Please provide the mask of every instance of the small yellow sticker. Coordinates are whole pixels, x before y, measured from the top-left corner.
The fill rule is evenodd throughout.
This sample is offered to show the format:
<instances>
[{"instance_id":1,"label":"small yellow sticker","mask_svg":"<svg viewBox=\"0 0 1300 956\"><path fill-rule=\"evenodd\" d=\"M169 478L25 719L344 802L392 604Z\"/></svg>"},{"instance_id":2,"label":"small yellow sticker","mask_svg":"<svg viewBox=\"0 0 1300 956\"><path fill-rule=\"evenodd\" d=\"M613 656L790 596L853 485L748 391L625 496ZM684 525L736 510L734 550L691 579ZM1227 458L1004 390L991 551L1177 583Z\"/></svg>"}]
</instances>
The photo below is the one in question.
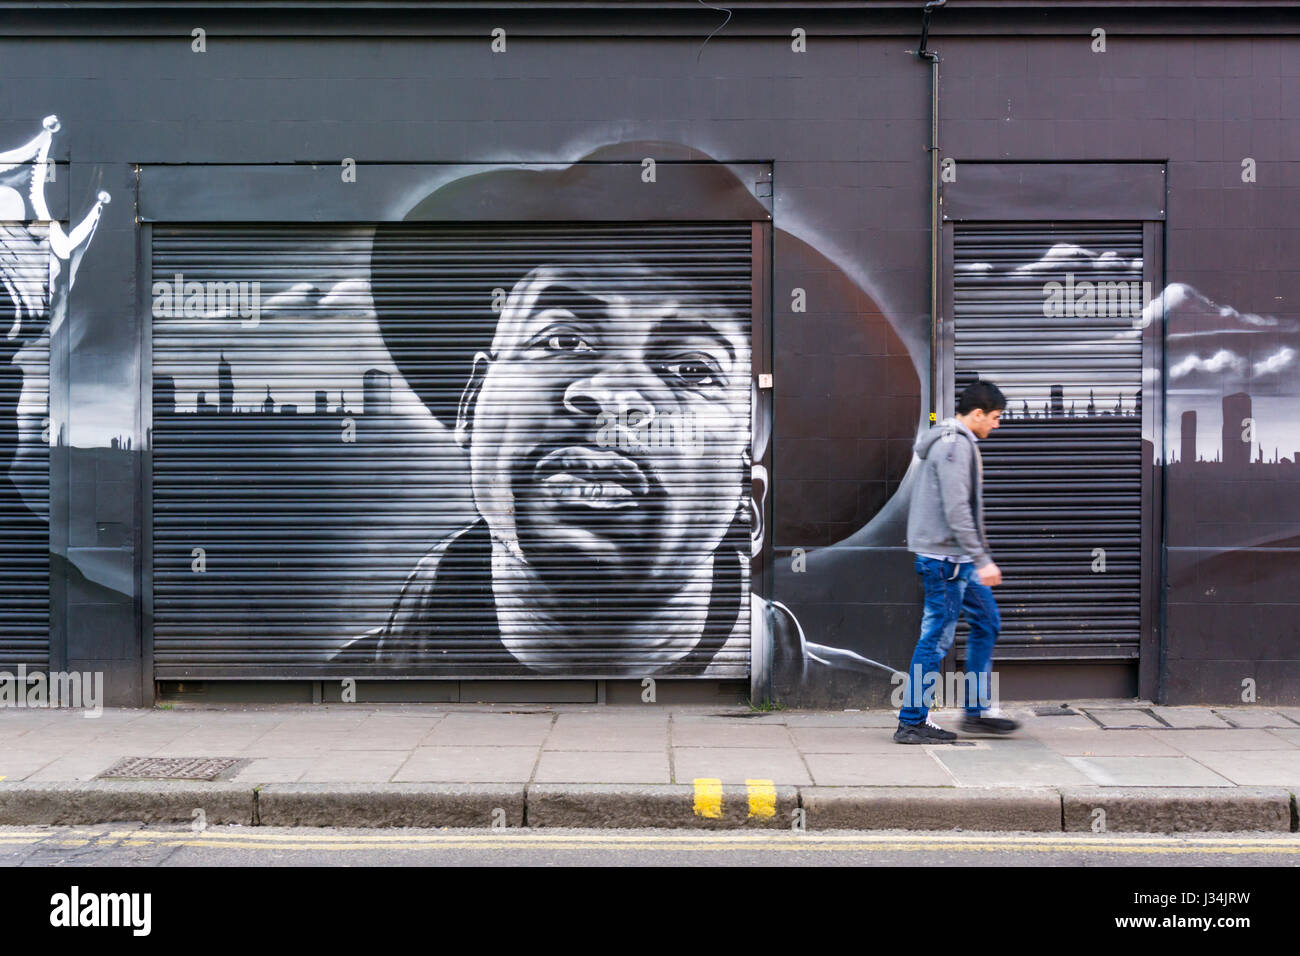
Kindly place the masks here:
<instances>
[{"instance_id":1,"label":"small yellow sticker","mask_svg":"<svg viewBox=\"0 0 1300 956\"><path fill-rule=\"evenodd\" d=\"M768 779L747 779L746 784L748 792L749 817L769 818L776 815L776 793L773 781Z\"/></svg>"},{"instance_id":2,"label":"small yellow sticker","mask_svg":"<svg viewBox=\"0 0 1300 956\"><path fill-rule=\"evenodd\" d=\"M722 815L722 789L721 780L716 778L695 778L694 783L694 813L699 816L711 819L720 819Z\"/></svg>"}]
</instances>

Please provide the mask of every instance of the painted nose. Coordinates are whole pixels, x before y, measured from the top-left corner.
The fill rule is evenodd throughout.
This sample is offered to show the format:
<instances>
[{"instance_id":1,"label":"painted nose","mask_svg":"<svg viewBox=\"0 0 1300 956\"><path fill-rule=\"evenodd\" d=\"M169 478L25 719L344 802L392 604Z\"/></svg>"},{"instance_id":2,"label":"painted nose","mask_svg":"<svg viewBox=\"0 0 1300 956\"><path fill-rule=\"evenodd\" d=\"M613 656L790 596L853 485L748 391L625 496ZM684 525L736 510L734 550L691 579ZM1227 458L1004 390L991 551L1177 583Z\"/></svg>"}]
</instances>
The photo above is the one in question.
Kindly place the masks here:
<instances>
[{"instance_id":1,"label":"painted nose","mask_svg":"<svg viewBox=\"0 0 1300 956\"><path fill-rule=\"evenodd\" d=\"M621 387L615 376L602 373L575 381L566 388L564 395L564 407L569 411L580 416L595 417L605 413L627 419L636 416L633 424L640 425L648 424L655 416L654 406L638 389Z\"/></svg>"}]
</instances>

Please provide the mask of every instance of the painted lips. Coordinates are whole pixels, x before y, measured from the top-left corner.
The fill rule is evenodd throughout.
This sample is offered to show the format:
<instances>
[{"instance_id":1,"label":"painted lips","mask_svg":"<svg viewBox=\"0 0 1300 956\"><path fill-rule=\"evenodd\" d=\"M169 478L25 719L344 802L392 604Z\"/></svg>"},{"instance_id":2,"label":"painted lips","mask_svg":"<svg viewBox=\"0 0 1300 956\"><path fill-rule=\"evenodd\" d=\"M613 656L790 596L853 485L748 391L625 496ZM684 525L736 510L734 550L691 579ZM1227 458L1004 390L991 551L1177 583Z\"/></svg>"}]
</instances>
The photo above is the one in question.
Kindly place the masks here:
<instances>
[{"instance_id":1,"label":"painted lips","mask_svg":"<svg viewBox=\"0 0 1300 956\"><path fill-rule=\"evenodd\" d=\"M542 489L549 496L560 502L579 504L598 509L611 509L635 507L637 498L647 494L649 487L647 479L639 466L631 460L612 451L581 446L568 446L548 453L537 465L536 472Z\"/></svg>"}]
</instances>

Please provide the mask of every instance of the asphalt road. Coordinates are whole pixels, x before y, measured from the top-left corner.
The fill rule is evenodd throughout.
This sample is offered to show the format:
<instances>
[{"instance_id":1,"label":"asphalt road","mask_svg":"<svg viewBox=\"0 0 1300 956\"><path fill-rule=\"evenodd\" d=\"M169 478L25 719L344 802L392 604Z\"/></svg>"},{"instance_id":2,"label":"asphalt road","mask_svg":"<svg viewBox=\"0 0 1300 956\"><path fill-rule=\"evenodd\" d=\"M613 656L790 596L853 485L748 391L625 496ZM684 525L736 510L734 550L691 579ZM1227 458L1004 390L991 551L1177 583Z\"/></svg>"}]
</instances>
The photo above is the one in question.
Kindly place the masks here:
<instances>
[{"instance_id":1,"label":"asphalt road","mask_svg":"<svg viewBox=\"0 0 1300 956\"><path fill-rule=\"evenodd\" d=\"M1024 865L1039 866L1300 866L1300 834L1218 835L1021 834L962 832L841 831L817 833L656 830L360 830L214 826L201 831L134 824L112 824L93 827L0 827L0 866L248 866L670 866L916 866Z\"/></svg>"}]
</instances>

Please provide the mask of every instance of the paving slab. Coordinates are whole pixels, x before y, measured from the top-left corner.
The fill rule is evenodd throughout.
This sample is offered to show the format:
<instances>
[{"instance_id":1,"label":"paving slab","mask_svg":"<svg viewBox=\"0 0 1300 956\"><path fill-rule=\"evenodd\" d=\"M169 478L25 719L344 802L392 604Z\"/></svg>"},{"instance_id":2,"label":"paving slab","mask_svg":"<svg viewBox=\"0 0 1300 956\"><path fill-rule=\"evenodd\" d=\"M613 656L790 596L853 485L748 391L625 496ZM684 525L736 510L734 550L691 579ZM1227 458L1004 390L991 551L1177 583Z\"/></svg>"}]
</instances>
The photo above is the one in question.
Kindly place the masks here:
<instances>
[{"instance_id":1,"label":"paving slab","mask_svg":"<svg viewBox=\"0 0 1300 956\"><path fill-rule=\"evenodd\" d=\"M866 753L859 754L809 753L804 756L814 784L822 786L954 786L956 781L952 775L922 747L913 747L904 753L888 754Z\"/></svg>"},{"instance_id":2,"label":"paving slab","mask_svg":"<svg viewBox=\"0 0 1300 956\"><path fill-rule=\"evenodd\" d=\"M1068 731L1093 731L1098 729L1098 724L1082 714L1076 713L1046 717L1039 717L1029 714L1024 717L1021 733L1030 736L1037 736Z\"/></svg>"},{"instance_id":3,"label":"paving slab","mask_svg":"<svg viewBox=\"0 0 1300 956\"><path fill-rule=\"evenodd\" d=\"M322 734L316 735L300 731L289 733L275 729L240 748L230 750L231 755L266 758L275 757L320 756L337 748L339 742L336 738ZM192 753L186 747L179 747L173 742L168 742L150 753L155 756L186 755Z\"/></svg>"},{"instance_id":4,"label":"paving slab","mask_svg":"<svg viewBox=\"0 0 1300 956\"><path fill-rule=\"evenodd\" d=\"M849 712L831 712L781 712L782 721L791 728L802 727L854 727L888 729L892 730L897 727L897 712L891 711L882 713L877 711Z\"/></svg>"},{"instance_id":5,"label":"paving slab","mask_svg":"<svg viewBox=\"0 0 1300 956\"><path fill-rule=\"evenodd\" d=\"M1068 731L1046 736L1038 736L1034 738L1055 752L1065 755L1092 756L1180 756L1182 752L1172 745L1160 731L1134 730L1102 730L1095 727L1089 731Z\"/></svg>"},{"instance_id":6,"label":"paving slab","mask_svg":"<svg viewBox=\"0 0 1300 956\"><path fill-rule=\"evenodd\" d=\"M97 755L72 754L56 758L37 771L24 778L29 782L85 781L93 779L120 759L119 754Z\"/></svg>"},{"instance_id":7,"label":"paving slab","mask_svg":"<svg viewBox=\"0 0 1300 956\"><path fill-rule=\"evenodd\" d=\"M314 762L316 758L305 757L293 758L272 758L252 758L231 777L231 781L259 784L290 782L297 782Z\"/></svg>"},{"instance_id":8,"label":"paving slab","mask_svg":"<svg viewBox=\"0 0 1300 956\"><path fill-rule=\"evenodd\" d=\"M28 755L0 752L0 782L22 780L37 772L52 762L55 758L48 754L40 755Z\"/></svg>"},{"instance_id":9,"label":"paving slab","mask_svg":"<svg viewBox=\"0 0 1300 956\"><path fill-rule=\"evenodd\" d=\"M637 710L629 711L622 710L614 712L578 712L560 713L555 717L553 732L563 730L574 732L588 730L598 732L617 730L627 730L646 731L657 730L666 733L670 718L669 713Z\"/></svg>"},{"instance_id":10,"label":"paving slab","mask_svg":"<svg viewBox=\"0 0 1300 956\"><path fill-rule=\"evenodd\" d=\"M1246 728L1283 728L1287 729L1296 728L1296 724L1281 714L1271 709L1251 707L1236 707L1232 708L1215 708L1216 713L1237 727Z\"/></svg>"},{"instance_id":11,"label":"paving slab","mask_svg":"<svg viewBox=\"0 0 1300 956\"><path fill-rule=\"evenodd\" d=\"M1255 750L1238 752L1224 751L1188 752L1190 756L1203 765L1240 786L1284 786L1300 792L1300 749L1286 752Z\"/></svg>"},{"instance_id":12,"label":"paving slab","mask_svg":"<svg viewBox=\"0 0 1300 956\"><path fill-rule=\"evenodd\" d=\"M410 757L409 750L393 750L388 751L338 751L316 758L298 780L302 782L345 782L368 783L389 781Z\"/></svg>"},{"instance_id":13,"label":"paving slab","mask_svg":"<svg viewBox=\"0 0 1300 956\"><path fill-rule=\"evenodd\" d=\"M838 754L900 753L900 745L892 741L893 729L834 727L794 727L789 731L796 747L805 753Z\"/></svg>"},{"instance_id":14,"label":"paving slab","mask_svg":"<svg viewBox=\"0 0 1300 956\"><path fill-rule=\"evenodd\" d=\"M338 747L344 750L384 750L416 747L433 731L442 718L428 718L409 716L391 717L383 715L372 715L341 737Z\"/></svg>"},{"instance_id":15,"label":"paving slab","mask_svg":"<svg viewBox=\"0 0 1300 956\"><path fill-rule=\"evenodd\" d=\"M742 784L749 779L769 779L780 785L799 785L813 782L798 752L792 747L782 748L674 748L672 754L675 783L689 783L698 778L718 778L725 784Z\"/></svg>"},{"instance_id":16,"label":"paving slab","mask_svg":"<svg viewBox=\"0 0 1300 956\"><path fill-rule=\"evenodd\" d=\"M1235 786L1234 782L1218 774L1201 764L1185 756L1066 756L1066 760L1079 769L1095 784L1110 786L1196 787Z\"/></svg>"},{"instance_id":17,"label":"paving slab","mask_svg":"<svg viewBox=\"0 0 1300 956\"><path fill-rule=\"evenodd\" d=\"M103 727L87 724L70 728L60 727L38 730L39 738L43 744L53 747L74 746L85 745L117 729L112 727ZM29 730L24 736L30 740L35 735Z\"/></svg>"},{"instance_id":18,"label":"paving slab","mask_svg":"<svg viewBox=\"0 0 1300 956\"><path fill-rule=\"evenodd\" d=\"M114 744L124 752L143 755L152 754L154 750L168 746L187 732L188 728L154 725L138 728L119 726L93 738L95 744ZM42 742L54 747L54 740L42 735Z\"/></svg>"},{"instance_id":19,"label":"paving slab","mask_svg":"<svg viewBox=\"0 0 1300 956\"><path fill-rule=\"evenodd\" d=\"M666 752L668 745L668 718L664 716L629 720L606 718L593 719L597 715L581 714L560 714L544 743L544 750L577 751L649 751Z\"/></svg>"},{"instance_id":20,"label":"paving slab","mask_svg":"<svg viewBox=\"0 0 1300 956\"><path fill-rule=\"evenodd\" d=\"M934 755L962 786L983 787L1047 786L1085 784L1091 781L1082 771L1068 762L1063 756L1033 740L1009 741L991 741L987 749L944 746L934 748Z\"/></svg>"},{"instance_id":21,"label":"paving slab","mask_svg":"<svg viewBox=\"0 0 1300 956\"><path fill-rule=\"evenodd\" d=\"M1218 751L1235 752L1257 750L1274 750L1278 751L1295 750L1295 745L1273 731L1258 729L1230 729L1224 730L1171 731L1161 738L1184 753L1193 754L1208 751Z\"/></svg>"},{"instance_id":22,"label":"paving slab","mask_svg":"<svg viewBox=\"0 0 1300 956\"><path fill-rule=\"evenodd\" d=\"M1257 830L1286 831L1291 829L1291 794L1281 788L1250 788L1089 787L1061 789L1064 830L1068 832L1189 832Z\"/></svg>"},{"instance_id":23,"label":"paving slab","mask_svg":"<svg viewBox=\"0 0 1300 956\"><path fill-rule=\"evenodd\" d=\"M497 747L539 747L550 732L554 717L547 714L450 713L438 723L421 742L421 746L463 747L470 746Z\"/></svg>"},{"instance_id":24,"label":"paving slab","mask_svg":"<svg viewBox=\"0 0 1300 956\"><path fill-rule=\"evenodd\" d=\"M272 725L262 726L244 724L230 727L208 727L192 729L171 741L166 746L199 755L226 753L243 750L274 730Z\"/></svg>"},{"instance_id":25,"label":"paving slab","mask_svg":"<svg viewBox=\"0 0 1300 956\"><path fill-rule=\"evenodd\" d=\"M671 740L674 747L715 747L760 748L782 747L791 745L790 732L784 724L766 724L683 722L674 721L671 732Z\"/></svg>"},{"instance_id":26,"label":"paving slab","mask_svg":"<svg viewBox=\"0 0 1300 956\"><path fill-rule=\"evenodd\" d=\"M392 778L394 782L474 782L478 783L517 782L522 783L529 780L539 755L539 747L465 746L417 747Z\"/></svg>"},{"instance_id":27,"label":"paving slab","mask_svg":"<svg viewBox=\"0 0 1300 956\"><path fill-rule=\"evenodd\" d=\"M719 726L761 726L765 724L780 724L785 722L784 712L754 712L741 710L725 713L713 709L702 711L676 709L671 712L672 721L677 724L697 724Z\"/></svg>"},{"instance_id":28,"label":"paving slab","mask_svg":"<svg viewBox=\"0 0 1300 956\"><path fill-rule=\"evenodd\" d=\"M622 752L613 751L581 752L543 750L533 779L539 783L602 783L667 784L672 781L667 752L628 751Z\"/></svg>"},{"instance_id":29,"label":"paving slab","mask_svg":"<svg viewBox=\"0 0 1300 956\"><path fill-rule=\"evenodd\" d=\"M1176 707L1154 706L1152 711L1172 727L1184 729L1230 729L1231 726L1210 708L1200 707Z\"/></svg>"},{"instance_id":30,"label":"paving slab","mask_svg":"<svg viewBox=\"0 0 1300 956\"><path fill-rule=\"evenodd\" d=\"M302 709L296 708L284 711L282 722L284 726L308 725L317 724L323 726L340 727L355 726L368 717L373 711L347 705L315 705L310 709Z\"/></svg>"}]
</instances>

